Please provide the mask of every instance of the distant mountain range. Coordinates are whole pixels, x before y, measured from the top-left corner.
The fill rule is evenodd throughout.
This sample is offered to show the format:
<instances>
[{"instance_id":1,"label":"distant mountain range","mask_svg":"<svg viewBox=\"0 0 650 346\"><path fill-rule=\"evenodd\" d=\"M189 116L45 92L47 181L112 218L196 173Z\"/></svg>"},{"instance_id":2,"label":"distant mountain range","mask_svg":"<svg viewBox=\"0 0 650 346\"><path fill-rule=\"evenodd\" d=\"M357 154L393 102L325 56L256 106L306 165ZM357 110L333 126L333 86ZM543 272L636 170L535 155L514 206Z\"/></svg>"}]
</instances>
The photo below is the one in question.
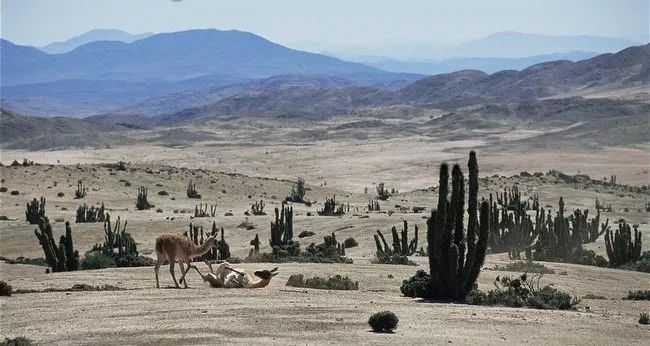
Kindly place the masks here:
<instances>
[{"instance_id":1,"label":"distant mountain range","mask_svg":"<svg viewBox=\"0 0 650 346\"><path fill-rule=\"evenodd\" d=\"M43 51L52 54L57 54L66 53L85 44L97 41L116 41L130 43L153 35L153 33L131 34L120 30L112 29L95 29L64 41L54 42L40 48Z\"/></svg>"},{"instance_id":2,"label":"distant mountain range","mask_svg":"<svg viewBox=\"0 0 650 346\"><path fill-rule=\"evenodd\" d=\"M394 105L445 106L450 104L455 107L488 102L516 102L533 100L578 92L601 92L650 84L650 44L625 49L615 54L605 54L577 62L563 61L548 62L534 65L521 71L508 70L490 74L474 70L466 70L423 78L395 91L377 87L342 86L337 88L325 88L314 85L298 87L255 89L224 98L213 104L187 109L176 113L152 117L144 122L153 125L184 123L196 119L208 119L221 116L246 115L297 116L310 118L347 113L363 107L377 107ZM109 116L102 119L113 123ZM128 119L120 118L120 121L128 123Z\"/></svg>"},{"instance_id":3,"label":"distant mountain range","mask_svg":"<svg viewBox=\"0 0 650 346\"><path fill-rule=\"evenodd\" d=\"M536 64L549 61L564 60L575 61L587 59L599 54L595 52L571 51L572 52L538 55L521 58L491 58L479 57L453 58L430 61L406 61L387 59L379 59L372 61L365 61L362 63L390 72L400 72L432 75L452 72L469 69L482 71L486 73L492 73L503 70L521 70Z\"/></svg>"},{"instance_id":4,"label":"distant mountain range","mask_svg":"<svg viewBox=\"0 0 650 346\"><path fill-rule=\"evenodd\" d=\"M575 51L592 52L599 54L618 51L630 46L649 43L612 37L586 36L555 36L509 31L495 33L479 39L457 44L433 44L421 43L415 44L403 43L389 44L381 46L346 46L315 43L300 44L296 46L309 51L320 52L351 61L375 61L379 59L429 61L456 58L478 57L489 58L524 58L533 56L563 53Z\"/></svg>"}]
</instances>

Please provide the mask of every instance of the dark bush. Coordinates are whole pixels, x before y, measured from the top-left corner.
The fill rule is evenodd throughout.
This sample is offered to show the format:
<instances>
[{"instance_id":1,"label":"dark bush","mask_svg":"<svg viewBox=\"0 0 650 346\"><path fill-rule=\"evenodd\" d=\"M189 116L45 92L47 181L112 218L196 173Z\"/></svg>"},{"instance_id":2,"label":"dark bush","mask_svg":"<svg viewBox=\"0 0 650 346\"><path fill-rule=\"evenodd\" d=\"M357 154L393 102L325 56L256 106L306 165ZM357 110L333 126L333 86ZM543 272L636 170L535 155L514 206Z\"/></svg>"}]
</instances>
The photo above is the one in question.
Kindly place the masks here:
<instances>
[{"instance_id":1,"label":"dark bush","mask_svg":"<svg viewBox=\"0 0 650 346\"><path fill-rule=\"evenodd\" d=\"M12 286L7 283L4 281L0 281L0 296L11 296L12 292Z\"/></svg>"},{"instance_id":2,"label":"dark bush","mask_svg":"<svg viewBox=\"0 0 650 346\"><path fill-rule=\"evenodd\" d=\"M608 267L608 261L602 256L597 254L592 250L587 250L580 248L569 258L567 262L575 264L595 266L602 267Z\"/></svg>"},{"instance_id":3,"label":"dark bush","mask_svg":"<svg viewBox=\"0 0 650 346\"><path fill-rule=\"evenodd\" d=\"M6 216L2 215L0 217L0 221L7 221L10 219Z\"/></svg>"},{"instance_id":4,"label":"dark bush","mask_svg":"<svg viewBox=\"0 0 650 346\"><path fill-rule=\"evenodd\" d=\"M546 267L542 264L531 261L515 261L507 264L503 266L497 265L491 268L485 268L489 270L508 271L523 272L530 273L553 274L556 272L551 269Z\"/></svg>"},{"instance_id":5,"label":"dark bush","mask_svg":"<svg viewBox=\"0 0 650 346\"><path fill-rule=\"evenodd\" d=\"M384 253L377 252L374 259L371 260L371 263L376 264L382 264L405 265L409 265L416 266L417 264L409 259L407 256L399 254Z\"/></svg>"},{"instance_id":6,"label":"dark bush","mask_svg":"<svg viewBox=\"0 0 650 346\"><path fill-rule=\"evenodd\" d=\"M1 187L0 188L0 193L8 192L6 191L8 190L7 187L3 187L5 186Z\"/></svg>"},{"instance_id":7,"label":"dark bush","mask_svg":"<svg viewBox=\"0 0 650 346\"><path fill-rule=\"evenodd\" d=\"M57 197L62 198L60 197L64 197L65 194L62 192L58 192L57 195Z\"/></svg>"},{"instance_id":8,"label":"dark bush","mask_svg":"<svg viewBox=\"0 0 650 346\"><path fill-rule=\"evenodd\" d=\"M354 238L350 237L344 241L345 248L347 249L358 246L359 245L357 241Z\"/></svg>"},{"instance_id":9,"label":"dark bush","mask_svg":"<svg viewBox=\"0 0 650 346\"><path fill-rule=\"evenodd\" d=\"M129 256L118 258L116 262L117 267L142 267L151 266L155 265L156 261L148 257L140 256L135 256L129 255Z\"/></svg>"},{"instance_id":10,"label":"dark bush","mask_svg":"<svg viewBox=\"0 0 650 346\"><path fill-rule=\"evenodd\" d=\"M286 286L301 287L317 289L346 290L358 290L359 287L358 282L353 281L347 276L344 277L338 274L332 277L328 277L327 279L316 276L305 280L303 274L297 274L291 276L287 282Z\"/></svg>"},{"instance_id":11,"label":"dark bush","mask_svg":"<svg viewBox=\"0 0 650 346\"><path fill-rule=\"evenodd\" d=\"M638 322L639 324L646 325L650 324L650 316L646 313L640 313L640 316Z\"/></svg>"},{"instance_id":12,"label":"dark bush","mask_svg":"<svg viewBox=\"0 0 650 346\"><path fill-rule=\"evenodd\" d=\"M12 195L18 195L20 194L18 190L13 190L9 193Z\"/></svg>"},{"instance_id":13,"label":"dark bush","mask_svg":"<svg viewBox=\"0 0 650 346\"><path fill-rule=\"evenodd\" d=\"M650 290L638 290L636 291L629 291L628 296L623 299L630 300L650 300Z\"/></svg>"},{"instance_id":14,"label":"dark bush","mask_svg":"<svg viewBox=\"0 0 650 346\"><path fill-rule=\"evenodd\" d=\"M416 297L428 298L430 296L430 292L432 291L430 275L426 271L419 269L416 274L407 280L403 280L402 286L399 288L404 296L415 298Z\"/></svg>"},{"instance_id":15,"label":"dark bush","mask_svg":"<svg viewBox=\"0 0 650 346\"><path fill-rule=\"evenodd\" d=\"M300 232L301 233L297 236L300 238L302 238L315 235L315 233L311 231L305 231L307 230Z\"/></svg>"},{"instance_id":16,"label":"dark bush","mask_svg":"<svg viewBox=\"0 0 650 346\"><path fill-rule=\"evenodd\" d=\"M162 196L166 196L170 194L167 191L163 190L162 190L158 192L158 195Z\"/></svg>"},{"instance_id":17,"label":"dark bush","mask_svg":"<svg viewBox=\"0 0 650 346\"><path fill-rule=\"evenodd\" d=\"M381 311L370 316L368 323L374 332L387 333L391 333L397 326L399 322L399 318L391 311Z\"/></svg>"},{"instance_id":18,"label":"dark bush","mask_svg":"<svg viewBox=\"0 0 650 346\"><path fill-rule=\"evenodd\" d=\"M5 338L3 342L0 345L1 346L30 346L34 344L32 340L25 337L17 337L12 339L8 338Z\"/></svg>"},{"instance_id":19,"label":"dark bush","mask_svg":"<svg viewBox=\"0 0 650 346\"><path fill-rule=\"evenodd\" d=\"M494 283L497 288L484 292L476 288L470 292L466 298L466 302L473 305L482 305L514 307L525 307L539 309L557 309L564 310L571 309L579 303L579 299L575 298L568 294L547 285L540 288L539 283L540 275L528 278L526 273L517 278L503 277L501 278L497 277Z\"/></svg>"},{"instance_id":20,"label":"dark bush","mask_svg":"<svg viewBox=\"0 0 650 346\"><path fill-rule=\"evenodd\" d=\"M99 269L103 269L107 268L116 267L116 264L113 258L99 252L93 252L86 255L86 256L82 261L81 265L83 270Z\"/></svg>"}]
</instances>

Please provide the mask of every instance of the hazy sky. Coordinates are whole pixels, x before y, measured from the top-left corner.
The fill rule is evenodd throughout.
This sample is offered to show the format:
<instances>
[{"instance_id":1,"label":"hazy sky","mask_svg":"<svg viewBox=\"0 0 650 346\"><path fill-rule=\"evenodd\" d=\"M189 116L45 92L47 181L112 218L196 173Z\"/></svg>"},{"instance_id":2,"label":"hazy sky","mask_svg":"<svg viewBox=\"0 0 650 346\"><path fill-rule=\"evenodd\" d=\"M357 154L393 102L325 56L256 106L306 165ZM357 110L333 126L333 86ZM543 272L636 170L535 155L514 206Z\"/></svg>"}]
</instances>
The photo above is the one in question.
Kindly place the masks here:
<instances>
[{"instance_id":1,"label":"hazy sky","mask_svg":"<svg viewBox=\"0 0 650 346\"><path fill-rule=\"evenodd\" d=\"M20 44L42 46L54 41L64 40L95 28L115 28L133 33L152 32L167 32L198 28L234 29L253 32L281 44L298 44L308 42L342 45L379 45L391 43L448 43L477 38L496 32L508 30L555 35L590 35L633 38L640 40L648 36L649 0L467 0L463 1L401 0L324 0L318 1L296 0L188 0L179 1L164 0L1 0L1 36Z\"/></svg>"}]
</instances>

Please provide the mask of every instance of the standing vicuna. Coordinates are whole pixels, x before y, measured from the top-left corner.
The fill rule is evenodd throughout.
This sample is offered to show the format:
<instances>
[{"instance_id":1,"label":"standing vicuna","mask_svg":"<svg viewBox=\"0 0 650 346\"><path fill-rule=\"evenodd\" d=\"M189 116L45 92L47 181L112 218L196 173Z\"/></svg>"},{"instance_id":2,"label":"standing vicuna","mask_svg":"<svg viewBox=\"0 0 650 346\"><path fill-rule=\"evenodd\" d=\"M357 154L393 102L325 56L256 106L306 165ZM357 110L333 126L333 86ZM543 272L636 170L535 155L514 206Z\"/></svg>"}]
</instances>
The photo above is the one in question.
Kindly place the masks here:
<instances>
[{"instance_id":1,"label":"standing vicuna","mask_svg":"<svg viewBox=\"0 0 650 346\"><path fill-rule=\"evenodd\" d=\"M190 268L192 259L206 253L216 246L216 241L214 236L209 237L202 245L196 245L187 237L181 234L165 234L157 237L155 247L157 258L157 262L155 266L156 286L159 289L159 281L158 272L160 267L166 259L169 262L170 272L175 284L176 288L180 287L175 277L174 269L176 260L178 260L182 275L179 281L187 288L187 284L185 277ZM184 261L188 265L187 272L184 268Z\"/></svg>"}]
</instances>

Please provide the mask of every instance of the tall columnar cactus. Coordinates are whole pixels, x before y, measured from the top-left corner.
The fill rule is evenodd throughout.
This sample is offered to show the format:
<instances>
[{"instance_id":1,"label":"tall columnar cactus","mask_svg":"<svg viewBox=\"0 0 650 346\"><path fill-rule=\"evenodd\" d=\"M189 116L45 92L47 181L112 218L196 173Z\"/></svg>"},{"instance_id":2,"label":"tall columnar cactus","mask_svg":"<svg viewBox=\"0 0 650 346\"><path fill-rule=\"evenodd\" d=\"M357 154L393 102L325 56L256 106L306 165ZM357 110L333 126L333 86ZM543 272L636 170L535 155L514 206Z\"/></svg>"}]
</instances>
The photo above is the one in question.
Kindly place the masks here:
<instances>
[{"instance_id":1,"label":"tall columnar cactus","mask_svg":"<svg viewBox=\"0 0 650 346\"><path fill-rule=\"evenodd\" d=\"M77 188L75 192L75 199L81 199L85 197L87 193L87 190L83 183L83 180L78 180L78 183Z\"/></svg>"},{"instance_id":2,"label":"tall columnar cactus","mask_svg":"<svg viewBox=\"0 0 650 346\"><path fill-rule=\"evenodd\" d=\"M106 255L113 257L116 261L122 258L133 257L138 257L137 245L131 234L126 231L127 221L122 222L121 218L118 216L114 225L111 222L110 214L106 213L106 218L103 225L105 236L105 240L103 244L95 244L92 251L100 251Z\"/></svg>"},{"instance_id":3,"label":"tall columnar cactus","mask_svg":"<svg viewBox=\"0 0 650 346\"><path fill-rule=\"evenodd\" d=\"M474 287L484 261L488 242L490 222L490 205L486 202L481 203L480 220L477 216L478 198L478 166L475 152L471 151L468 164L469 174L468 225L466 235L463 225L464 209L464 177L459 166L455 165L452 170L452 187L451 200L448 199L449 171L447 163L443 163L440 168L438 208L432 212L427 222L427 233L430 279L429 292L419 292L424 296L432 298L453 299L463 299Z\"/></svg>"},{"instance_id":4,"label":"tall columnar cactus","mask_svg":"<svg viewBox=\"0 0 650 346\"><path fill-rule=\"evenodd\" d=\"M271 222L271 235L270 244L274 252L274 253L283 252L287 252L289 255L294 256L298 255L300 251L300 244L293 240L293 208L283 204L280 211L276 206L275 211L275 222Z\"/></svg>"},{"instance_id":5,"label":"tall columnar cactus","mask_svg":"<svg viewBox=\"0 0 650 346\"><path fill-rule=\"evenodd\" d=\"M568 262L573 256L582 252L583 236L579 229L572 228L569 218L564 216L564 202L562 196L559 201L559 208L556 216L552 219L549 211L544 222L544 209L541 210L542 216L537 217L536 228L539 235L537 240L529 252L530 258L536 260L553 261Z\"/></svg>"},{"instance_id":6,"label":"tall columnar cactus","mask_svg":"<svg viewBox=\"0 0 650 346\"><path fill-rule=\"evenodd\" d=\"M619 222L617 231L613 232L609 229L606 230L605 241L607 254L609 258L610 267L617 267L626 264L635 262L639 260L641 256L642 244L642 234L638 229L638 225L633 225L633 233L630 225L624 222Z\"/></svg>"},{"instance_id":7,"label":"tall columnar cactus","mask_svg":"<svg viewBox=\"0 0 650 346\"><path fill-rule=\"evenodd\" d=\"M600 222L600 209L597 209L597 216L589 221L588 218L588 214L589 210L582 211L577 209L570 220L572 224L573 230L579 232L582 237L583 244L594 242L601 236L604 234L608 227L608 218L605 223L601 225Z\"/></svg>"},{"instance_id":8,"label":"tall columnar cactus","mask_svg":"<svg viewBox=\"0 0 650 346\"><path fill-rule=\"evenodd\" d=\"M195 206L194 217L198 218L201 217L215 217L216 215L217 206L216 204L212 205L213 204L204 203L206 204L199 204Z\"/></svg>"},{"instance_id":9,"label":"tall columnar cactus","mask_svg":"<svg viewBox=\"0 0 650 346\"><path fill-rule=\"evenodd\" d=\"M136 208L139 210L143 210L152 208L154 205L149 203L147 198L148 190L146 187L142 186L138 188L138 194L136 202Z\"/></svg>"},{"instance_id":10,"label":"tall columnar cactus","mask_svg":"<svg viewBox=\"0 0 650 346\"><path fill-rule=\"evenodd\" d=\"M254 247L249 251L249 257L252 257L259 254L259 250L260 242L258 234L257 233L254 239L250 241L250 245Z\"/></svg>"},{"instance_id":11,"label":"tall columnar cactus","mask_svg":"<svg viewBox=\"0 0 650 346\"><path fill-rule=\"evenodd\" d=\"M45 217L45 198L40 196L40 201L35 198L30 202L26 204L26 212L25 210L26 220L31 224L39 224L39 220Z\"/></svg>"},{"instance_id":12,"label":"tall columnar cactus","mask_svg":"<svg viewBox=\"0 0 650 346\"><path fill-rule=\"evenodd\" d=\"M199 199L201 198L201 196L196 189L196 184L194 183L190 180L188 184L186 193L188 198L192 198Z\"/></svg>"},{"instance_id":13,"label":"tall columnar cactus","mask_svg":"<svg viewBox=\"0 0 650 346\"><path fill-rule=\"evenodd\" d=\"M79 255L78 251L74 250L71 227L69 222L65 222L66 233L60 237L58 247L54 239L51 226L47 217L40 218L38 225L39 229L35 230L35 234L44 252L46 260L53 272L72 271L79 269Z\"/></svg>"},{"instance_id":14,"label":"tall columnar cactus","mask_svg":"<svg viewBox=\"0 0 650 346\"><path fill-rule=\"evenodd\" d=\"M378 201L370 200L369 198L368 207L368 211L380 211L380 205Z\"/></svg>"},{"instance_id":15,"label":"tall columnar cactus","mask_svg":"<svg viewBox=\"0 0 650 346\"><path fill-rule=\"evenodd\" d=\"M398 233L397 229L394 225L391 229L393 242L392 243L392 249L386 241L381 231L377 229L377 234L374 235L374 239L376 244L377 253L390 255L395 254L406 256L411 256L417 251L418 237L419 230L417 224L414 229L414 237L409 243L408 238L408 224L405 219L403 222L403 229Z\"/></svg>"},{"instance_id":16,"label":"tall columnar cactus","mask_svg":"<svg viewBox=\"0 0 650 346\"><path fill-rule=\"evenodd\" d=\"M376 187L377 195L377 199L386 201L390 196L390 194L387 188L385 188L385 184L383 182L379 182Z\"/></svg>"}]
</instances>

